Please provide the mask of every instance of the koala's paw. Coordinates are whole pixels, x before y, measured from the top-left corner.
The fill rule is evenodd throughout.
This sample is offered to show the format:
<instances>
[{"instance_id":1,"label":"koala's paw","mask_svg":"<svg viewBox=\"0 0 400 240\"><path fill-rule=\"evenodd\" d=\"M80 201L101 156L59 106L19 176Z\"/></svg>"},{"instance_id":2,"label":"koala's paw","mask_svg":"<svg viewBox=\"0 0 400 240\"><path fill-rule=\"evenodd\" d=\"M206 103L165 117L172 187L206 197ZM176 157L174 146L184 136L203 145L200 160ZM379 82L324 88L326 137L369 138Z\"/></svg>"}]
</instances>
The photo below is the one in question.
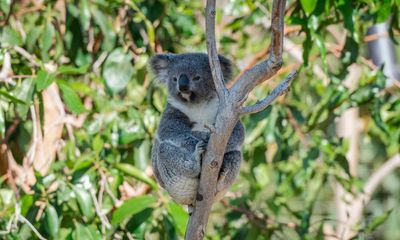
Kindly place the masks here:
<instances>
[{"instance_id":1,"label":"koala's paw","mask_svg":"<svg viewBox=\"0 0 400 240\"><path fill-rule=\"evenodd\" d=\"M196 145L194 154L196 161L201 162L202 159L205 151L206 151L207 146L207 142L200 140Z\"/></svg>"}]
</instances>

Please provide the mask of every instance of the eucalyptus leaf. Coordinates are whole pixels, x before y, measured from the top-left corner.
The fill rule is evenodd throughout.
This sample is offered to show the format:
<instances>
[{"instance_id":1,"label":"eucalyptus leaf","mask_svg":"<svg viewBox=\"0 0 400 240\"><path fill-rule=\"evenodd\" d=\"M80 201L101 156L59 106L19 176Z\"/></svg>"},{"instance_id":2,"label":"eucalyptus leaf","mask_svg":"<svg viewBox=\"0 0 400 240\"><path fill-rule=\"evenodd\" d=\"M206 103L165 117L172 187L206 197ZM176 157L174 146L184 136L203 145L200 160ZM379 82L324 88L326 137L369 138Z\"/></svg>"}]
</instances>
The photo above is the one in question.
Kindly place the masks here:
<instances>
[{"instance_id":1,"label":"eucalyptus leaf","mask_svg":"<svg viewBox=\"0 0 400 240\"><path fill-rule=\"evenodd\" d=\"M377 228L389 218L393 210L394 209L392 209L381 215L374 218L370 224L369 224L367 228L367 232L371 233L372 232Z\"/></svg>"},{"instance_id":2,"label":"eucalyptus leaf","mask_svg":"<svg viewBox=\"0 0 400 240\"><path fill-rule=\"evenodd\" d=\"M143 182L151 186L152 188L157 189L157 184L142 171L130 164L124 163L120 163L115 166L115 167L125 173L137 179L138 180Z\"/></svg>"},{"instance_id":3,"label":"eucalyptus leaf","mask_svg":"<svg viewBox=\"0 0 400 240\"><path fill-rule=\"evenodd\" d=\"M168 212L171 216L174 222L178 228L178 230L181 236L184 236L186 230L186 226L188 222L189 216L187 212L179 205L173 202L170 202L167 207L168 211Z\"/></svg>"},{"instance_id":4,"label":"eucalyptus leaf","mask_svg":"<svg viewBox=\"0 0 400 240\"><path fill-rule=\"evenodd\" d=\"M117 93L125 89L128 83L131 79L133 75L134 71L133 67L131 63L131 59L130 54L124 53L122 49L115 49L107 58L104 64L103 77L107 86L113 93Z\"/></svg>"},{"instance_id":5,"label":"eucalyptus leaf","mask_svg":"<svg viewBox=\"0 0 400 240\"><path fill-rule=\"evenodd\" d=\"M52 238L56 238L58 234L60 226L60 221L59 223L58 215L56 210L52 205L48 205L45 210L45 216L44 218L46 230L48 233Z\"/></svg>"},{"instance_id":6,"label":"eucalyptus leaf","mask_svg":"<svg viewBox=\"0 0 400 240\"><path fill-rule=\"evenodd\" d=\"M308 15L312 13L317 5L318 0L300 0L301 5L304 10L306 13Z\"/></svg>"},{"instance_id":7,"label":"eucalyptus leaf","mask_svg":"<svg viewBox=\"0 0 400 240\"><path fill-rule=\"evenodd\" d=\"M17 31L8 26L4 26L1 32L0 33L1 34L0 41L2 45L6 45L12 46L16 45L18 46L22 44L22 40L20 36Z\"/></svg>"},{"instance_id":8,"label":"eucalyptus leaf","mask_svg":"<svg viewBox=\"0 0 400 240\"><path fill-rule=\"evenodd\" d=\"M89 226L78 223L75 222L75 227L74 231L70 235L73 240L101 240L102 238L102 236L97 228L91 225L89 225Z\"/></svg>"},{"instance_id":9,"label":"eucalyptus leaf","mask_svg":"<svg viewBox=\"0 0 400 240\"><path fill-rule=\"evenodd\" d=\"M23 100L19 99L12 94L0 89L0 96L2 96L14 103L19 104L26 104Z\"/></svg>"},{"instance_id":10,"label":"eucalyptus leaf","mask_svg":"<svg viewBox=\"0 0 400 240\"><path fill-rule=\"evenodd\" d=\"M22 83L20 87L15 89L12 93L16 98L26 103L27 104L21 104L17 105L16 109L19 115L22 119L25 119L31 103L32 101L35 87L34 80L31 78L26 78Z\"/></svg>"},{"instance_id":11,"label":"eucalyptus leaf","mask_svg":"<svg viewBox=\"0 0 400 240\"><path fill-rule=\"evenodd\" d=\"M36 87L38 91L42 91L43 90L49 86L54 82L54 75L45 71L46 70L39 70L39 71L36 78Z\"/></svg>"},{"instance_id":12,"label":"eucalyptus leaf","mask_svg":"<svg viewBox=\"0 0 400 240\"><path fill-rule=\"evenodd\" d=\"M79 114L87 111L85 107L83 105L80 98L76 93L74 90L64 83L58 83L58 87L59 86L62 93L62 95L66 105L67 105L69 110L74 113Z\"/></svg>"},{"instance_id":13,"label":"eucalyptus leaf","mask_svg":"<svg viewBox=\"0 0 400 240\"><path fill-rule=\"evenodd\" d=\"M93 218L94 214L93 201L88 191L82 188L77 186L73 186L73 190L75 194L78 205L81 212L83 216L85 216L87 220L89 220Z\"/></svg>"},{"instance_id":14,"label":"eucalyptus leaf","mask_svg":"<svg viewBox=\"0 0 400 240\"><path fill-rule=\"evenodd\" d=\"M89 65L85 65L78 67L79 68L69 65L61 65L57 70L58 73L61 74L75 75L82 74L86 73L88 70Z\"/></svg>"},{"instance_id":15,"label":"eucalyptus leaf","mask_svg":"<svg viewBox=\"0 0 400 240\"><path fill-rule=\"evenodd\" d=\"M113 226L117 226L119 224L123 221L128 219L131 216L143 210L152 206L156 203L156 198L152 196L139 196L134 198L133 198L126 201L118 208L113 213L111 222Z\"/></svg>"}]
</instances>

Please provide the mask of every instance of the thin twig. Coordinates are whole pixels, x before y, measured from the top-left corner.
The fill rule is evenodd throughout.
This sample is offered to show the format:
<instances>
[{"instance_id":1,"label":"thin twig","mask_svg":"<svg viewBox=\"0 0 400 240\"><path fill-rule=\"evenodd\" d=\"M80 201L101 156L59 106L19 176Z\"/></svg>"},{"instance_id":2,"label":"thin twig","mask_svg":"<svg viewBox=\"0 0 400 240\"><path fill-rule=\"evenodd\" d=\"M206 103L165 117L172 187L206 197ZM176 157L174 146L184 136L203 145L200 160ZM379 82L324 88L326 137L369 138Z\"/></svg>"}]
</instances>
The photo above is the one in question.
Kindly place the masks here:
<instances>
[{"instance_id":1,"label":"thin twig","mask_svg":"<svg viewBox=\"0 0 400 240\"><path fill-rule=\"evenodd\" d=\"M240 114L248 114L260 112L270 105L275 99L285 93L289 88L291 82L295 77L297 73L298 72L294 70L286 77L284 81L279 84L267 97L253 105L249 106L242 107Z\"/></svg>"},{"instance_id":2,"label":"thin twig","mask_svg":"<svg viewBox=\"0 0 400 240\"><path fill-rule=\"evenodd\" d=\"M14 213L12 218L16 219L15 220L14 224L12 224L16 227L19 221L20 222L27 224L40 240L46 240L39 232L25 217L21 215L21 209L20 204L18 201L15 205L15 213Z\"/></svg>"},{"instance_id":3,"label":"thin twig","mask_svg":"<svg viewBox=\"0 0 400 240\"><path fill-rule=\"evenodd\" d=\"M13 222L15 217L14 213L13 216L12 214L7 224L6 230L2 230L0 231L0 235L9 235L7 234L11 233L11 231L13 227Z\"/></svg>"},{"instance_id":4,"label":"thin twig","mask_svg":"<svg viewBox=\"0 0 400 240\"><path fill-rule=\"evenodd\" d=\"M113 193L112 192L110 188L109 187L107 179L105 182L105 185L104 185L106 193L109 195L114 204L114 206L118 206L119 205L121 201L117 199Z\"/></svg>"},{"instance_id":5,"label":"thin twig","mask_svg":"<svg viewBox=\"0 0 400 240\"><path fill-rule=\"evenodd\" d=\"M25 15L34 12L42 11L46 9L46 7L38 1L35 5L29 8L23 8L19 11L15 13L15 17L16 19L20 19Z\"/></svg>"},{"instance_id":6,"label":"thin twig","mask_svg":"<svg viewBox=\"0 0 400 240\"><path fill-rule=\"evenodd\" d=\"M20 123L20 118L15 118L13 121L13 123L11 125L7 130L3 139L1 139L0 144L0 145L2 144L6 144L11 136L15 131Z\"/></svg>"},{"instance_id":7,"label":"thin twig","mask_svg":"<svg viewBox=\"0 0 400 240\"><path fill-rule=\"evenodd\" d=\"M3 63L2 70L1 68L0 75L0 82L3 82L14 85L15 83L10 76L12 74L11 57L10 53L7 50L4 54Z\"/></svg>"},{"instance_id":8,"label":"thin twig","mask_svg":"<svg viewBox=\"0 0 400 240\"><path fill-rule=\"evenodd\" d=\"M289 123L291 124L298 135L303 146L308 146L309 144L308 139L307 141L306 135L301 128L300 124L298 123L293 114L291 110L287 107L286 106L287 112L286 110L288 117Z\"/></svg>"},{"instance_id":9,"label":"thin twig","mask_svg":"<svg viewBox=\"0 0 400 240\"><path fill-rule=\"evenodd\" d=\"M41 67L40 66L39 60L35 57L37 56L32 55L24 49L20 47L16 46L14 46L13 49L24 57L33 65L37 67Z\"/></svg>"},{"instance_id":10,"label":"thin twig","mask_svg":"<svg viewBox=\"0 0 400 240\"><path fill-rule=\"evenodd\" d=\"M7 156L8 164L9 164L9 168L7 170L7 176L8 182L13 190L17 200L21 199L20 198L20 195L19 190L15 181L11 168L11 163L12 159L10 159L10 156ZM10 151L9 151L10 153L12 152Z\"/></svg>"},{"instance_id":11,"label":"thin twig","mask_svg":"<svg viewBox=\"0 0 400 240\"><path fill-rule=\"evenodd\" d=\"M33 164L34 160L35 160L36 152L38 145L39 144L40 144L42 137L41 132L41 128L39 120L38 121L37 117L34 104L30 107L31 119L32 117L33 135L32 142L28 151L26 155L27 163L29 165Z\"/></svg>"},{"instance_id":12,"label":"thin twig","mask_svg":"<svg viewBox=\"0 0 400 240\"><path fill-rule=\"evenodd\" d=\"M382 166L375 171L367 181L364 187L363 191L355 196L349 193L345 192L343 187L339 188L340 191L338 191L337 198L341 199L342 197L343 204L342 208L346 215L340 219L339 219L342 223L341 227L337 229L337 235L341 235L341 239L350 239L357 234L352 228L360 221L363 211L365 207L369 202L374 192L378 186L388 174L394 171L395 169L400 167L400 153L398 153L386 161Z\"/></svg>"},{"instance_id":13,"label":"thin twig","mask_svg":"<svg viewBox=\"0 0 400 240\"><path fill-rule=\"evenodd\" d=\"M46 238L44 238L34 226L23 216L19 214L18 216L18 220L28 225L31 229L36 235L40 240L46 240Z\"/></svg>"},{"instance_id":14,"label":"thin twig","mask_svg":"<svg viewBox=\"0 0 400 240\"><path fill-rule=\"evenodd\" d=\"M111 229L112 227L110 223L105 215L101 210L100 206L95 193L94 189L90 189L90 191L89 191L92 198L92 200L94 204L96 213L98 216L100 220L103 227L107 229Z\"/></svg>"},{"instance_id":15,"label":"thin twig","mask_svg":"<svg viewBox=\"0 0 400 240\"><path fill-rule=\"evenodd\" d=\"M363 192L365 193L363 197L364 201L369 201L370 198L372 193L376 190L377 186L381 183L384 178L395 169L400 167L400 153L399 153L397 154L396 154L388 160L381 166L370 176L365 185L364 188Z\"/></svg>"},{"instance_id":16,"label":"thin twig","mask_svg":"<svg viewBox=\"0 0 400 240\"><path fill-rule=\"evenodd\" d=\"M247 217L249 221L256 225L258 227L262 229L266 228L269 225L275 224L291 228L295 228L299 225L293 222L279 222L275 220L263 217L258 216L258 215L249 209L245 207L233 206L222 200L222 204L226 207L243 214Z\"/></svg>"}]
</instances>

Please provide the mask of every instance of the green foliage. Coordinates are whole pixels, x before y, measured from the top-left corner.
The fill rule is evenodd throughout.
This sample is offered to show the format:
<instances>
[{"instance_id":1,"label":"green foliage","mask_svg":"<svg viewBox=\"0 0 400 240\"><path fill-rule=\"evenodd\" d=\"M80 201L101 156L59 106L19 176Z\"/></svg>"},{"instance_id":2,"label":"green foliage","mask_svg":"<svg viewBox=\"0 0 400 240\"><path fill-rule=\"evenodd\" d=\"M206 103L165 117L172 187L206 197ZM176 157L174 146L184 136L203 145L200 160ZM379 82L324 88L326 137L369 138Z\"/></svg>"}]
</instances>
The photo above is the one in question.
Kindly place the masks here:
<instances>
[{"instance_id":1,"label":"green foliage","mask_svg":"<svg viewBox=\"0 0 400 240\"><path fill-rule=\"evenodd\" d=\"M148 59L157 52L205 51L203 7L201 1L134 0L130 1L79 0L75 1L45 1L36 5L28 1L6 1L0 1L0 66L5 66L5 53L10 54L13 77L9 83L0 78L0 137L2 145L0 160L6 159L3 146L7 146L19 166L32 164L32 146L37 134L50 135L43 128L53 129L57 124L65 123L55 159L46 172L35 171L33 185L15 175L18 185L6 180L6 174L0 178L0 239L38 239L29 226L15 219L21 213L45 238L52 239L182 239L189 218L183 207L173 202L165 191L157 185L150 171L150 153L152 140L162 111L166 103L166 90L153 80L147 69ZM400 140L400 102L398 89L385 89L386 78L379 69L371 69L365 62L365 44L363 40L367 27L393 16L391 35L399 37L399 1L364 0L360 1L329 0L317 1L288 1L287 26L301 29L287 37L303 48L303 64L290 92L263 112L242 118L247 132L241 173L224 204L216 203L210 219L207 239L323 239L325 226L335 226L336 212L334 195L336 182L354 194L360 194L369 175L390 157L399 152ZM271 34L266 24L269 20L270 1L231 0L217 11L218 36L220 40L220 52L238 64L237 74L256 55L267 47ZM391 173L374 194L357 227L358 238L399 239L399 176ZM349 148L349 142L337 135L337 120L345 111L358 106L363 126L360 141L360 162L357 176L352 176L346 155ZM65 115L53 122L46 122L46 92L52 86L59 90ZM361 66L361 78L355 89L349 89L343 84L350 65L355 63ZM249 104L264 97L271 87L264 84L253 91ZM335 34L327 27L336 27L344 41L339 52L335 52ZM298 65L291 55L284 53L285 66ZM328 80L319 79L312 70L320 66ZM3 166L0 161L0 174Z\"/></svg>"}]
</instances>

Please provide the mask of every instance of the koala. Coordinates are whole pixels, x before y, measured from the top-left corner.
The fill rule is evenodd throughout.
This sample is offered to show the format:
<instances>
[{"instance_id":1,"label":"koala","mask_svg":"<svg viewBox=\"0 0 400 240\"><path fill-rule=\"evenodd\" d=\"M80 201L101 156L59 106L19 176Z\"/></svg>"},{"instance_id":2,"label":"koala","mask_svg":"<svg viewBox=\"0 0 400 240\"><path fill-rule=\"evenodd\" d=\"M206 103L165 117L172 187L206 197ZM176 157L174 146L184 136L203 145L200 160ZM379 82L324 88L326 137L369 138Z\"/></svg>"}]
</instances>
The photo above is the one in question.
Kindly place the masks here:
<instances>
[{"instance_id":1,"label":"koala","mask_svg":"<svg viewBox=\"0 0 400 240\"><path fill-rule=\"evenodd\" d=\"M201 172L202 157L206 149L210 134L208 126L214 125L219 103L210 68L207 54L201 53L187 53L183 54L157 54L150 61L150 68L160 82L166 85L168 89L167 105L159 124L152 148L152 164L156 180L171 196L177 203L192 206L195 200ZM244 139L244 126L238 121L228 142L219 174L217 186L216 200L220 200L238 175L242 157L241 149ZM225 81L230 81L232 74L232 64L226 57L219 56L221 67Z\"/></svg>"}]
</instances>

